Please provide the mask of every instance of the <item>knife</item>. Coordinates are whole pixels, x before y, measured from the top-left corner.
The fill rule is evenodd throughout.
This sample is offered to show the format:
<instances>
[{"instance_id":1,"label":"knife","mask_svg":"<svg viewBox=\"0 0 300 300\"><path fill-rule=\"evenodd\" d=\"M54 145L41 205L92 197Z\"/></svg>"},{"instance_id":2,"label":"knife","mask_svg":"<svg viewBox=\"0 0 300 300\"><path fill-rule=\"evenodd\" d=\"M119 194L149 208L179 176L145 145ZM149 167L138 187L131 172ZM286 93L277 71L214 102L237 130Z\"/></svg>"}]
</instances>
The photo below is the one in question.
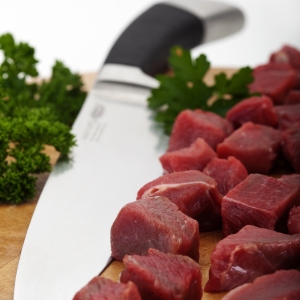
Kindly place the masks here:
<instances>
[{"instance_id":1,"label":"knife","mask_svg":"<svg viewBox=\"0 0 300 300\"><path fill-rule=\"evenodd\" d=\"M165 71L170 47L176 44L190 49L200 44L232 34L242 28L244 20L242 12L235 7L209 1L184 1L174 0L153 5L131 23L114 44L73 126L72 131L76 137L77 145L72 152L70 162L59 161L51 173L36 207L24 243L17 271L14 294L14 300L47 300L72 299L75 293L93 277L100 273L107 264L110 256L110 228L121 207L127 203L135 200L138 189L147 182L161 175L162 171L158 158L166 149L167 139L155 126L151 118L151 112L147 109L146 100L150 94L150 89L159 86L153 75Z\"/></svg>"}]
</instances>

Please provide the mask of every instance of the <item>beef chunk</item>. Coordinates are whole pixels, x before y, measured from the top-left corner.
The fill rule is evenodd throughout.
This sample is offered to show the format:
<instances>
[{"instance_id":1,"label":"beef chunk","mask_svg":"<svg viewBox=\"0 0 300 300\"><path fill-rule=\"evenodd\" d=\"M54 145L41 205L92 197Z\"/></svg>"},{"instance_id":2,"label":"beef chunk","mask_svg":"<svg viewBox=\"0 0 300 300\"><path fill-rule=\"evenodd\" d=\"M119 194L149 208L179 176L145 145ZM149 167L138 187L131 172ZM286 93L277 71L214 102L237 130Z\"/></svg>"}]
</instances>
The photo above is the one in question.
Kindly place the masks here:
<instances>
[{"instance_id":1,"label":"beef chunk","mask_svg":"<svg viewBox=\"0 0 300 300\"><path fill-rule=\"evenodd\" d=\"M199 138L188 147L186 148L181 148L181 149L166 153L160 157L160 161L166 174L169 173L181 171L192 170L197 170L202 171L203 169L211 159L217 156L215 151L206 143L204 139Z\"/></svg>"},{"instance_id":2,"label":"beef chunk","mask_svg":"<svg viewBox=\"0 0 300 300\"><path fill-rule=\"evenodd\" d=\"M163 196L167 198L178 206L179 210L190 217L197 220L199 224L201 232L206 231L215 230L221 228L221 213L220 213L222 197L217 189L215 180L199 171L185 171L168 174L160 177L144 185L138 192L137 199L144 198L151 196Z\"/></svg>"},{"instance_id":3,"label":"beef chunk","mask_svg":"<svg viewBox=\"0 0 300 300\"><path fill-rule=\"evenodd\" d=\"M280 177L280 180L293 185L297 187L299 190L299 194L300 192L300 174L287 174L289 175L284 175ZM300 200L299 198L298 205L300 205ZM300 193L299 196L300 198Z\"/></svg>"},{"instance_id":4,"label":"beef chunk","mask_svg":"<svg viewBox=\"0 0 300 300\"><path fill-rule=\"evenodd\" d=\"M285 230L281 226L286 223L289 210L294 206L297 200L298 190L295 186L286 183L278 179L258 174L250 174L247 178L228 193L223 198L221 211L223 219L223 231L225 236L239 231L244 226L249 224L264 228Z\"/></svg>"},{"instance_id":5,"label":"beef chunk","mask_svg":"<svg viewBox=\"0 0 300 300\"><path fill-rule=\"evenodd\" d=\"M122 260L126 254L131 254L146 255L148 248L154 248L166 253L180 254L189 256L198 262L199 256L199 227L197 221L187 216L178 210L177 206L165 197L154 197L144 199L126 204L120 211L111 228L111 245L112 257L118 260Z\"/></svg>"},{"instance_id":6,"label":"beef chunk","mask_svg":"<svg viewBox=\"0 0 300 300\"><path fill-rule=\"evenodd\" d=\"M293 207L290 211L288 219L288 229L290 234L300 234L300 206L296 206L298 207Z\"/></svg>"},{"instance_id":7,"label":"beef chunk","mask_svg":"<svg viewBox=\"0 0 300 300\"><path fill-rule=\"evenodd\" d=\"M281 63L286 63L290 65L296 70L300 70L300 52L296 48L289 45L284 45L280 50L276 52L271 54L270 58L270 62Z\"/></svg>"},{"instance_id":8,"label":"beef chunk","mask_svg":"<svg viewBox=\"0 0 300 300\"><path fill-rule=\"evenodd\" d=\"M254 97L248 98L242 101L237 104L227 112L226 117L228 120L232 122L235 127L238 127L245 123L250 121L257 124L267 125L273 127L277 125L277 115L274 109L273 103L270 97L266 96L262 96L258 97Z\"/></svg>"},{"instance_id":9,"label":"beef chunk","mask_svg":"<svg viewBox=\"0 0 300 300\"><path fill-rule=\"evenodd\" d=\"M250 92L258 92L266 95L272 98L273 102L276 104L282 104L288 91L296 87L297 85L297 71L295 71L293 67L288 64L280 63L282 64L274 63L267 63L269 64L262 65L255 68L253 72L254 79L253 83L249 85Z\"/></svg>"},{"instance_id":10,"label":"beef chunk","mask_svg":"<svg viewBox=\"0 0 300 300\"><path fill-rule=\"evenodd\" d=\"M245 283L252 282L256 278L263 275L273 273L277 270L298 268L300 265L300 235L291 235L275 232L276 231L256 227L248 224L237 233L228 236L217 244L211 256L211 265L209 275L209 279L205 286L204 291L209 292L217 292L230 290Z\"/></svg>"},{"instance_id":11,"label":"beef chunk","mask_svg":"<svg viewBox=\"0 0 300 300\"><path fill-rule=\"evenodd\" d=\"M199 109L193 110L185 110L180 113L177 117L174 124L171 135L169 143L168 151L172 151L187 147L188 147L198 138L202 138L214 149L216 149L217 144L221 142L227 136L233 131L233 127L231 123L227 120L214 113L210 112L203 111Z\"/></svg>"},{"instance_id":12,"label":"beef chunk","mask_svg":"<svg viewBox=\"0 0 300 300\"><path fill-rule=\"evenodd\" d=\"M253 122L247 122L233 133L220 144L217 146L217 153L220 158L226 158L230 156L236 157L245 166L249 173L257 173L268 174L272 167L275 159L280 148L281 138L282 140L281 132L271 127L252 123Z\"/></svg>"},{"instance_id":13,"label":"beef chunk","mask_svg":"<svg viewBox=\"0 0 300 300\"><path fill-rule=\"evenodd\" d=\"M288 105L293 104L300 104L300 90L290 90L285 98L284 103L284 104Z\"/></svg>"},{"instance_id":14,"label":"beef chunk","mask_svg":"<svg viewBox=\"0 0 300 300\"><path fill-rule=\"evenodd\" d=\"M300 122L299 122L297 123L296 123L288 129L283 132L282 145L284 155L290 164L293 168L295 172L300 173Z\"/></svg>"},{"instance_id":15,"label":"beef chunk","mask_svg":"<svg viewBox=\"0 0 300 300\"><path fill-rule=\"evenodd\" d=\"M278 299L287 300L300 299L300 272L296 270L281 270L271 274L262 276L254 280L254 282L245 284L229 292L222 300L274 300Z\"/></svg>"},{"instance_id":16,"label":"beef chunk","mask_svg":"<svg viewBox=\"0 0 300 300\"><path fill-rule=\"evenodd\" d=\"M210 161L203 171L203 173L213 178L217 183L217 188L222 195L225 195L238 184L247 178L248 174L247 170L241 162L235 158L229 155L228 159L215 158Z\"/></svg>"},{"instance_id":17,"label":"beef chunk","mask_svg":"<svg viewBox=\"0 0 300 300\"><path fill-rule=\"evenodd\" d=\"M275 106L275 110L277 114L278 118L278 127L282 130L289 129L294 124L298 122L300 122L300 104L295 104L293 105L285 105Z\"/></svg>"},{"instance_id":18,"label":"beef chunk","mask_svg":"<svg viewBox=\"0 0 300 300\"><path fill-rule=\"evenodd\" d=\"M270 58L270 62L281 63L289 64L297 72L298 76L297 80L298 82L297 86L300 87L300 51L294 47L293 47L289 45L284 45L280 50L272 54Z\"/></svg>"},{"instance_id":19,"label":"beef chunk","mask_svg":"<svg viewBox=\"0 0 300 300\"><path fill-rule=\"evenodd\" d=\"M283 175L278 179L289 184L293 185L298 188L298 193L297 200L295 204L296 206L300 206L300 174L289 174L287 175Z\"/></svg>"},{"instance_id":20,"label":"beef chunk","mask_svg":"<svg viewBox=\"0 0 300 300\"><path fill-rule=\"evenodd\" d=\"M89 283L78 292L76 294L72 300L105 300L109 299L126 300L141 300L138 290L135 284L131 282L125 283L127 284L122 283L118 283L106 278L96 276Z\"/></svg>"},{"instance_id":21,"label":"beef chunk","mask_svg":"<svg viewBox=\"0 0 300 300\"><path fill-rule=\"evenodd\" d=\"M186 256L170 254L166 254L154 249L148 249L148 256L126 255L123 261L125 265L125 269L121 274L120 281L125 283L131 281L135 283L141 295L142 299L146 300L150 300L154 299L159 300L163 300L167 299L172 300L199 300L202 296L202 289L201 282L202 278L199 264L198 264L190 258Z\"/></svg>"}]
</instances>

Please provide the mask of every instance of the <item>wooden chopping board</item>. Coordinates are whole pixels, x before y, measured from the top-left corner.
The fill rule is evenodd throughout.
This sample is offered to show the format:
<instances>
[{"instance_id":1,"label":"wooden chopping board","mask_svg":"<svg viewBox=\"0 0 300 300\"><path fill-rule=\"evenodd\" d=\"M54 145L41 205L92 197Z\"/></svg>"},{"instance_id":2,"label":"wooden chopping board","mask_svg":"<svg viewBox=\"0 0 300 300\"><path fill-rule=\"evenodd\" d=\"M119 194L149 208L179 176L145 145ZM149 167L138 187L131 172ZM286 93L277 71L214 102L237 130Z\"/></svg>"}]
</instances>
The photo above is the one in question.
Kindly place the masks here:
<instances>
[{"instance_id":1,"label":"wooden chopping board","mask_svg":"<svg viewBox=\"0 0 300 300\"><path fill-rule=\"evenodd\" d=\"M0 205L0 300L12 300L16 273L22 247L31 218L38 200L49 174L43 174L38 177L37 186L37 192L34 198L26 204L18 205ZM202 280L203 285L208 281L208 273L210 265L210 256L212 251L216 244L223 236L221 231L200 234L200 265L203 277ZM120 273L124 266L121 262L113 261L109 267L104 272L101 276L117 281ZM212 83L214 74L224 71L230 76L234 73L235 69L212 69L206 77L206 81L211 84ZM83 79L86 89L89 90L93 84L96 74L84 74ZM218 293L214 294L204 293L202 300L220 300L226 293ZM50 155L52 165L54 165L59 155L53 147L47 147L46 152Z\"/></svg>"}]
</instances>

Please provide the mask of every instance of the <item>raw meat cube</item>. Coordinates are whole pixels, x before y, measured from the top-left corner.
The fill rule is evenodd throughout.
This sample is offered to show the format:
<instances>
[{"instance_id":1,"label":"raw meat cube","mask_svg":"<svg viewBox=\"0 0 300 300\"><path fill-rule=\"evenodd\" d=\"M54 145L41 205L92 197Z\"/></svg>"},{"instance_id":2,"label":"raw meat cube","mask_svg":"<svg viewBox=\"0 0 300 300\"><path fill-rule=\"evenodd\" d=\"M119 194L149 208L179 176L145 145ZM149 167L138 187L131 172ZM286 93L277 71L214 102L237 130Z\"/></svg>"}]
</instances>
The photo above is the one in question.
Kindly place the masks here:
<instances>
[{"instance_id":1,"label":"raw meat cube","mask_svg":"<svg viewBox=\"0 0 300 300\"><path fill-rule=\"evenodd\" d=\"M211 256L211 265L209 273L209 279L204 288L204 292L218 292L230 290L245 283L252 282L256 278L263 275L273 273L277 270L298 268L300 265L300 235L290 235L276 232L272 230L256 227L251 225L247 225L241 229L238 233L227 236L217 244Z\"/></svg>"},{"instance_id":2,"label":"raw meat cube","mask_svg":"<svg viewBox=\"0 0 300 300\"><path fill-rule=\"evenodd\" d=\"M124 300L141 300L140 295L136 286L133 282L123 283L118 283L106 278L100 277L95 277L74 296L73 300L105 300L109 299Z\"/></svg>"},{"instance_id":3,"label":"raw meat cube","mask_svg":"<svg viewBox=\"0 0 300 300\"><path fill-rule=\"evenodd\" d=\"M125 269L121 274L120 281L125 283L131 281L135 283L143 300L150 300L154 299L159 300L199 300L202 296L202 289L201 282L202 278L199 264L190 258L186 256L170 254L166 254L154 249L148 249L148 256L126 255L123 261L125 265Z\"/></svg>"},{"instance_id":4,"label":"raw meat cube","mask_svg":"<svg viewBox=\"0 0 300 300\"><path fill-rule=\"evenodd\" d=\"M217 183L217 188L222 195L225 195L238 184L247 178L248 174L247 170L241 162L233 156L229 156L228 159L215 158L210 161L203 171L203 173L213 178Z\"/></svg>"},{"instance_id":5,"label":"raw meat cube","mask_svg":"<svg viewBox=\"0 0 300 300\"><path fill-rule=\"evenodd\" d=\"M189 256L197 262L199 259L199 227L197 221L187 216L178 210L177 206L165 197L152 197L129 203L122 208L112 226L111 231L111 245L112 257L118 260L122 260L126 254L132 254L145 255L149 248L154 248L166 253L180 254Z\"/></svg>"},{"instance_id":6,"label":"raw meat cube","mask_svg":"<svg viewBox=\"0 0 300 300\"><path fill-rule=\"evenodd\" d=\"M287 95L284 101L285 106L286 105L293 104L300 104L300 90L290 90Z\"/></svg>"},{"instance_id":7,"label":"raw meat cube","mask_svg":"<svg viewBox=\"0 0 300 300\"><path fill-rule=\"evenodd\" d=\"M298 82L297 86L300 87L300 51L294 47L293 47L289 45L284 45L280 50L272 54L270 58L270 62L282 63L286 63L288 64L296 70L298 75Z\"/></svg>"},{"instance_id":8,"label":"raw meat cube","mask_svg":"<svg viewBox=\"0 0 300 300\"><path fill-rule=\"evenodd\" d=\"M282 130L288 129L294 124L298 122L300 122L300 104L295 104L293 105L285 105L275 106L275 110L277 114L278 118L278 127Z\"/></svg>"},{"instance_id":9,"label":"raw meat cube","mask_svg":"<svg viewBox=\"0 0 300 300\"><path fill-rule=\"evenodd\" d=\"M253 72L254 79L253 83L249 85L249 90L253 93L257 92L271 97L275 104L282 104L286 95L288 91L296 87L297 85L297 71L295 71L293 67L288 64L282 63L267 63L269 64L262 65L255 68Z\"/></svg>"},{"instance_id":10,"label":"raw meat cube","mask_svg":"<svg viewBox=\"0 0 300 300\"><path fill-rule=\"evenodd\" d=\"M169 143L168 151L172 151L187 147L189 147L198 137L202 138L214 149L216 149L217 144L223 141L223 139L227 136L233 131L233 127L231 123L227 120L214 113L210 112L203 111L199 109L193 110L185 110L180 113L177 117L174 124L171 135Z\"/></svg>"},{"instance_id":11,"label":"raw meat cube","mask_svg":"<svg viewBox=\"0 0 300 300\"><path fill-rule=\"evenodd\" d=\"M300 206L296 206L298 207L293 207L290 211L288 221L288 229L290 234L300 234Z\"/></svg>"},{"instance_id":12,"label":"raw meat cube","mask_svg":"<svg viewBox=\"0 0 300 300\"><path fill-rule=\"evenodd\" d=\"M230 156L236 157L245 166L249 173L257 173L268 174L272 167L275 159L279 150L282 137L281 132L271 127L252 123L251 121L244 124L221 143L217 146L217 153L220 158L226 158Z\"/></svg>"},{"instance_id":13,"label":"raw meat cube","mask_svg":"<svg viewBox=\"0 0 300 300\"><path fill-rule=\"evenodd\" d=\"M289 64L296 70L300 70L300 53L297 49L293 47L288 45L284 45L280 50L276 52L271 54L270 61L270 62L281 63L285 63Z\"/></svg>"},{"instance_id":14,"label":"raw meat cube","mask_svg":"<svg viewBox=\"0 0 300 300\"><path fill-rule=\"evenodd\" d=\"M226 236L230 234L238 232L244 225L252 225L263 228L272 229L281 229L281 223L286 224L289 210L294 206L297 200L298 192L297 187L279 180L279 179L259 174L250 174L246 179L226 194L223 198L221 211L223 220L223 231Z\"/></svg>"},{"instance_id":15,"label":"raw meat cube","mask_svg":"<svg viewBox=\"0 0 300 300\"><path fill-rule=\"evenodd\" d=\"M282 146L284 155L289 162L290 164L293 168L295 172L300 173L300 122L299 122L297 123L296 123L288 129L284 131L283 130Z\"/></svg>"},{"instance_id":16,"label":"raw meat cube","mask_svg":"<svg viewBox=\"0 0 300 300\"><path fill-rule=\"evenodd\" d=\"M297 187L299 190L300 193L300 174L290 174L288 175L284 175L280 177L280 180L293 185ZM299 206L300 204L300 198L299 200Z\"/></svg>"},{"instance_id":17,"label":"raw meat cube","mask_svg":"<svg viewBox=\"0 0 300 300\"><path fill-rule=\"evenodd\" d=\"M281 270L269 275L265 275L255 279L253 283L248 283L236 288L223 297L222 300L280 300L293 300L300 299L300 272L296 270Z\"/></svg>"},{"instance_id":18,"label":"raw meat cube","mask_svg":"<svg viewBox=\"0 0 300 300\"><path fill-rule=\"evenodd\" d=\"M253 97L245 99L240 102L233 107L227 112L226 117L228 120L232 122L235 127L238 127L245 123L250 121L257 124L268 125L273 127L277 125L277 115L274 109L273 103L270 97L266 96L256 96L258 97Z\"/></svg>"},{"instance_id":19,"label":"raw meat cube","mask_svg":"<svg viewBox=\"0 0 300 300\"><path fill-rule=\"evenodd\" d=\"M202 171L203 169L212 158L217 157L216 152L206 143L204 139L199 138L188 147L166 153L159 158L165 172L165 173L169 173L181 171L192 170L197 170Z\"/></svg>"},{"instance_id":20,"label":"raw meat cube","mask_svg":"<svg viewBox=\"0 0 300 300\"><path fill-rule=\"evenodd\" d=\"M215 180L199 171L192 170L190 171L183 171L164 175L146 184L138 191L137 198L138 199L156 196L164 196L177 205L180 211L199 222L201 232L206 231L215 230L221 228L221 205L222 197L217 189Z\"/></svg>"}]
</instances>

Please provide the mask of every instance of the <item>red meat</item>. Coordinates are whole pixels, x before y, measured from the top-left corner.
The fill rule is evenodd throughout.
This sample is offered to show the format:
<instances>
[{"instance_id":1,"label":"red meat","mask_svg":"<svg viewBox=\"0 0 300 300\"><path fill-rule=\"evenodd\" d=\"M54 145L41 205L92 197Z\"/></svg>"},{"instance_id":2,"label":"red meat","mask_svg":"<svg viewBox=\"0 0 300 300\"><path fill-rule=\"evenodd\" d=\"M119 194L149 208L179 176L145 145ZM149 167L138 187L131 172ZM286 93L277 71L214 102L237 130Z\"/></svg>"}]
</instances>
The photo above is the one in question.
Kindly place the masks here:
<instances>
[{"instance_id":1,"label":"red meat","mask_svg":"<svg viewBox=\"0 0 300 300\"><path fill-rule=\"evenodd\" d=\"M131 282L125 283L127 284L122 283L118 283L106 278L96 276L89 283L78 292L76 294L72 300L105 300L109 299L122 300L141 300L138 290L135 284Z\"/></svg>"},{"instance_id":2,"label":"red meat","mask_svg":"<svg viewBox=\"0 0 300 300\"><path fill-rule=\"evenodd\" d=\"M300 53L297 49L293 47L288 45L284 45L280 50L276 52L271 54L270 61L270 62L281 63L286 63L290 64L293 68L297 70L299 69L300 71Z\"/></svg>"},{"instance_id":3,"label":"red meat","mask_svg":"<svg viewBox=\"0 0 300 300\"><path fill-rule=\"evenodd\" d=\"M283 132L282 137L283 135L282 142L282 147L284 155L290 164L293 168L295 172L300 173L300 122L296 123L288 129Z\"/></svg>"},{"instance_id":4,"label":"red meat","mask_svg":"<svg viewBox=\"0 0 300 300\"><path fill-rule=\"evenodd\" d=\"M236 288L223 297L222 300L276 300L293 300L300 299L300 272L296 270L281 270L269 275L265 275L255 279L253 283L248 283Z\"/></svg>"},{"instance_id":5,"label":"red meat","mask_svg":"<svg viewBox=\"0 0 300 300\"><path fill-rule=\"evenodd\" d=\"M266 96L257 97L253 97L245 99L237 104L227 112L226 117L228 120L232 122L235 127L238 127L245 123L250 121L257 124L268 125L273 127L277 125L277 115L274 109L273 103L270 97Z\"/></svg>"},{"instance_id":6,"label":"red meat","mask_svg":"<svg viewBox=\"0 0 300 300\"><path fill-rule=\"evenodd\" d=\"M263 275L273 273L277 270L286 269L292 269L300 266L300 235L291 235L275 232L276 231L256 227L248 224L237 233L228 236L217 244L211 256L211 265L209 273L209 279L204 288L204 292L218 292L230 290L245 283L252 282L256 278Z\"/></svg>"},{"instance_id":7,"label":"red meat","mask_svg":"<svg viewBox=\"0 0 300 300\"><path fill-rule=\"evenodd\" d=\"M275 106L275 110L277 114L278 118L278 127L282 130L288 129L294 124L298 122L300 122L300 104L295 104L293 105L285 105Z\"/></svg>"},{"instance_id":8,"label":"red meat","mask_svg":"<svg viewBox=\"0 0 300 300\"><path fill-rule=\"evenodd\" d=\"M297 85L297 71L295 71L293 67L288 64L280 63L267 63L269 64L262 65L255 68L253 72L254 79L253 83L249 85L249 90L253 93L257 92L271 97L275 104L282 104L286 95L288 91L296 87Z\"/></svg>"},{"instance_id":9,"label":"red meat","mask_svg":"<svg viewBox=\"0 0 300 300\"><path fill-rule=\"evenodd\" d=\"M299 190L299 194L300 192L300 174L287 174L289 175L284 175L280 177L280 180L293 185L297 187ZM300 206L300 200L299 198L298 204L299 203ZM299 196L300 197L300 193Z\"/></svg>"},{"instance_id":10,"label":"red meat","mask_svg":"<svg viewBox=\"0 0 300 300\"><path fill-rule=\"evenodd\" d=\"M297 71L298 75L298 87L300 87L300 51L294 47L293 47L289 45L284 45L280 50L274 53L270 56L270 62L281 63L289 64L292 67Z\"/></svg>"},{"instance_id":11,"label":"red meat","mask_svg":"<svg viewBox=\"0 0 300 300\"><path fill-rule=\"evenodd\" d=\"M216 152L206 143L204 139L199 138L188 147L186 148L181 148L181 149L166 153L159 158L165 172L165 173L169 173L181 171L192 170L197 170L202 171L203 169L211 159L217 156Z\"/></svg>"},{"instance_id":12,"label":"red meat","mask_svg":"<svg viewBox=\"0 0 300 300\"><path fill-rule=\"evenodd\" d=\"M118 260L122 260L126 254L132 254L145 255L150 247L166 253L180 254L189 256L198 262L199 258L199 227L197 221L187 216L178 210L177 206L165 197L155 197L153 198L147 198L126 204L120 211L111 228L111 245L112 257Z\"/></svg>"},{"instance_id":13,"label":"red meat","mask_svg":"<svg viewBox=\"0 0 300 300\"><path fill-rule=\"evenodd\" d=\"M244 124L221 143L217 146L217 153L220 158L226 158L230 156L236 157L245 166L249 173L257 173L268 174L272 167L275 159L280 148L280 144L282 137L280 131L270 127L249 122Z\"/></svg>"},{"instance_id":14,"label":"red meat","mask_svg":"<svg viewBox=\"0 0 300 300\"><path fill-rule=\"evenodd\" d=\"M288 221L288 229L290 234L300 234L300 206L296 206L298 207L293 207L290 211Z\"/></svg>"},{"instance_id":15,"label":"red meat","mask_svg":"<svg viewBox=\"0 0 300 300\"><path fill-rule=\"evenodd\" d=\"M288 105L293 104L300 104L300 90L290 90L287 95L284 101L284 104Z\"/></svg>"},{"instance_id":16,"label":"red meat","mask_svg":"<svg viewBox=\"0 0 300 300\"><path fill-rule=\"evenodd\" d=\"M224 196L222 203L222 207L221 211L223 220L223 231L225 236L239 231L244 225L253 225L258 227L272 229L281 229L282 224L286 224L289 210L294 206L297 200L298 192L297 187L279 180L279 179L259 174L251 174L242 182Z\"/></svg>"},{"instance_id":17,"label":"red meat","mask_svg":"<svg viewBox=\"0 0 300 300\"><path fill-rule=\"evenodd\" d=\"M203 173L213 178L217 183L217 188L222 195L225 195L238 184L247 178L248 174L247 170L241 162L235 158L230 155L227 160L223 159L215 158L210 161L203 171Z\"/></svg>"},{"instance_id":18,"label":"red meat","mask_svg":"<svg viewBox=\"0 0 300 300\"><path fill-rule=\"evenodd\" d=\"M156 196L164 196L177 205L180 211L199 222L201 232L206 231L215 230L221 228L221 212L220 214L222 197L217 189L215 180L199 171L184 171L168 174L160 177L144 185L138 192L137 199L146 198Z\"/></svg>"},{"instance_id":19,"label":"red meat","mask_svg":"<svg viewBox=\"0 0 300 300\"><path fill-rule=\"evenodd\" d=\"M174 124L170 138L169 144L168 151L172 151L188 147L198 138L202 138L214 149L216 149L217 144L221 142L227 136L233 131L233 127L231 123L227 120L214 113L210 112L203 111L199 109L193 110L185 110L180 113L177 117Z\"/></svg>"},{"instance_id":20,"label":"red meat","mask_svg":"<svg viewBox=\"0 0 300 300\"><path fill-rule=\"evenodd\" d=\"M120 280L122 282L134 282L137 286L143 300L167 300L199 300L202 296L201 275L200 266L190 258L186 256L170 254L166 254L154 249L148 249L148 256L126 255L123 261L125 265L125 270L121 273Z\"/></svg>"}]
</instances>

